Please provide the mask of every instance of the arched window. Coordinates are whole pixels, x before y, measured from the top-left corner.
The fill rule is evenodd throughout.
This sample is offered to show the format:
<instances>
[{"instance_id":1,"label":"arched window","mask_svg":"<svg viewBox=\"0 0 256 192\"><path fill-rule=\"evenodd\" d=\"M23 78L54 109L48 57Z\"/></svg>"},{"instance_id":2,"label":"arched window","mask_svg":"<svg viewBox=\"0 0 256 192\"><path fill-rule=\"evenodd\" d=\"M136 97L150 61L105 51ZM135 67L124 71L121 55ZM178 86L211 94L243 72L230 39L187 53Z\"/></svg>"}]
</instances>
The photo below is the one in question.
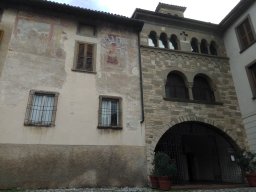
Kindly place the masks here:
<instances>
[{"instance_id":1,"label":"arched window","mask_svg":"<svg viewBox=\"0 0 256 192\"><path fill-rule=\"evenodd\" d=\"M179 49L179 42L177 36L173 34L172 36L171 34L169 45L170 49L177 50Z\"/></svg>"},{"instance_id":2,"label":"arched window","mask_svg":"<svg viewBox=\"0 0 256 192\"><path fill-rule=\"evenodd\" d=\"M194 78L193 89L192 87L193 95L194 100L205 101L210 102L214 102L215 100L214 93L212 89L206 76L202 75L196 75Z\"/></svg>"},{"instance_id":3,"label":"arched window","mask_svg":"<svg viewBox=\"0 0 256 192\"><path fill-rule=\"evenodd\" d=\"M157 35L155 31L151 31L148 37L148 45L153 47L157 47Z\"/></svg>"},{"instance_id":4,"label":"arched window","mask_svg":"<svg viewBox=\"0 0 256 192\"><path fill-rule=\"evenodd\" d=\"M169 73L167 77L167 80L165 86L166 97L169 98L174 98L187 99L189 98L188 94L188 90L185 84L184 79L181 74L178 73L180 72L174 71L170 73Z\"/></svg>"},{"instance_id":5,"label":"arched window","mask_svg":"<svg viewBox=\"0 0 256 192\"><path fill-rule=\"evenodd\" d=\"M159 43L159 47L162 48L168 48L168 42L166 33L162 33L160 34Z\"/></svg>"},{"instance_id":6,"label":"arched window","mask_svg":"<svg viewBox=\"0 0 256 192\"><path fill-rule=\"evenodd\" d=\"M199 53L198 42L199 41L195 38L192 38L191 43L191 51L197 53Z\"/></svg>"},{"instance_id":7,"label":"arched window","mask_svg":"<svg viewBox=\"0 0 256 192\"><path fill-rule=\"evenodd\" d=\"M217 55L217 46L215 42L216 41L211 41L210 46L210 53L213 55Z\"/></svg>"},{"instance_id":8,"label":"arched window","mask_svg":"<svg viewBox=\"0 0 256 192\"><path fill-rule=\"evenodd\" d=\"M208 48L207 44L208 44L206 40L204 39L202 39L201 42L200 47L201 53L208 54Z\"/></svg>"}]
</instances>

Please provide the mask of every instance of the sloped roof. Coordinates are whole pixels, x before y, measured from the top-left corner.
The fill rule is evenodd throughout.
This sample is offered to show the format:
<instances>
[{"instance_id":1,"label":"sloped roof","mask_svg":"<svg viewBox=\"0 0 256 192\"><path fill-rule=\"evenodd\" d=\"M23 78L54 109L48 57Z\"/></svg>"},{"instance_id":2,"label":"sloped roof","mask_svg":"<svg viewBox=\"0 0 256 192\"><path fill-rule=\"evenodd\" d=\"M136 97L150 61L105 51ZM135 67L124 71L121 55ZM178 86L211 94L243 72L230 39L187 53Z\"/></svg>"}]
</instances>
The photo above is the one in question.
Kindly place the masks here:
<instances>
[{"instance_id":1,"label":"sloped roof","mask_svg":"<svg viewBox=\"0 0 256 192\"><path fill-rule=\"evenodd\" d=\"M234 23L241 15L247 11L252 4L256 2L255 0L240 0L240 1L228 14L220 23L219 25L222 30L223 31L224 31Z\"/></svg>"},{"instance_id":2,"label":"sloped roof","mask_svg":"<svg viewBox=\"0 0 256 192\"><path fill-rule=\"evenodd\" d=\"M81 19L88 19L88 17L93 20L104 21L122 25L128 26L138 30L139 31L141 30L143 26L143 22L136 19L130 18L123 16L115 14L105 12L101 11L97 11L80 7L63 4L45 0L0 0L0 5L3 5L9 7L13 7L17 9L21 9L25 7L30 7L36 9L42 10L51 13L68 14L68 15L77 17Z\"/></svg>"}]
</instances>

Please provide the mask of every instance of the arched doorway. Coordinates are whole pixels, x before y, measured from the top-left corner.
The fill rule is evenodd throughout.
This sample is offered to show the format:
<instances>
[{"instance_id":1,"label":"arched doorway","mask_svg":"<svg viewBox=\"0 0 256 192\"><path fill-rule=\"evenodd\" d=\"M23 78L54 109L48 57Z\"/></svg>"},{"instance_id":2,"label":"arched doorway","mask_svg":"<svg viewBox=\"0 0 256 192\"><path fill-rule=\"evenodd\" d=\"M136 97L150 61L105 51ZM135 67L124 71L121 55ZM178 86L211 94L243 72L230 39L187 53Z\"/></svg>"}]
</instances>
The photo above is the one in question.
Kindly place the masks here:
<instances>
[{"instance_id":1,"label":"arched doorway","mask_svg":"<svg viewBox=\"0 0 256 192\"><path fill-rule=\"evenodd\" d=\"M177 173L174 179L175 184L198 183L243 183L241 170L237 164L236 165L234 154L238 149L233 140L222 131L211 125L204 123L192 121L188 121L175 125L171 128L161 137L156 146L155 152L161 151L167 153L170 157L174 159L177 165Z\"/></svg>"}]
</instances>

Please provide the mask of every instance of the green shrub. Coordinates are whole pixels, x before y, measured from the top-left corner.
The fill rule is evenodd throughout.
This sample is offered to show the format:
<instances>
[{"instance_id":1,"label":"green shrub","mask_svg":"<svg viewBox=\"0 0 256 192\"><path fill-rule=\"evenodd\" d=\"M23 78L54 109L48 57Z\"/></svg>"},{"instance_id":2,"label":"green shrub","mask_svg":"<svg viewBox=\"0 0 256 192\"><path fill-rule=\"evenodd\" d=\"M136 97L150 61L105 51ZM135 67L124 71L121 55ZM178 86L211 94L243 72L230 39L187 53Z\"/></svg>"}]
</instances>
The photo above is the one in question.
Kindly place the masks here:
<instances>
[{"instance_id":1,"label":"green shrub","mask_svg":"<svg viewBox=\"0 0 256 192\"><path fill-rule=\"evenodd\" d=\"M166 153L161 152L157 152L154 157L153 166L153 168L152 173L157 176L173 176L176 172L177 171L175 163L170 158Z\"/></svg>"}]
</instances>

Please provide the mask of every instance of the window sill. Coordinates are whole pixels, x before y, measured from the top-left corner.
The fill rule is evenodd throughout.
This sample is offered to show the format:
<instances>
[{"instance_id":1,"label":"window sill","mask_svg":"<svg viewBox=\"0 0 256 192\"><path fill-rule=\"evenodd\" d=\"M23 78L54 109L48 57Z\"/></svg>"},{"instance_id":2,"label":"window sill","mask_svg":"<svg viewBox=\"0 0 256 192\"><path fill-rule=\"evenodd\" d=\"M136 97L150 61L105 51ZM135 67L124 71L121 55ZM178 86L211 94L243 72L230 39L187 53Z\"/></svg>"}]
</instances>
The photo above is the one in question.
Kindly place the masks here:
<instances>
[{"instance_id":1,"label":"window sill","mask_svg":"<svg viewBox=\"0 0 256 192\"><path fill-rule=\"evenodd\" d=\"M91 71L79 69L70 69L75 72L88 73L93 74L97 74L97 72L95 71Z\"/></svg>"},{"instance_id":2,"label":"window sill","mask_svg":"<svg viewBox=\"0 0 256 192\"><path fill-rule=\"evenodd\" d=\"M50 125L36 124L28 123L24 123L24 126L35 127L53 127L56 125L52 124Z\"/></svg>"},{"instance_id":3,"label":"window sill","mask_svg":"<svg viewBox=\"0 0 256 192\"><path fill-rule=\"evenodd\" d=\"M163 99L166 101L180 102L191 103L201 104L214 105L223 105L223 103L219 102L210 102L206 101L194 100L185 99L175 98L168 98L164 97Z\"/></svg>"},{"instance_id":4,"label":"window sill","mask_svg":"<svg viewBox=\"0 0 256 192\"><path fill-rule=\"evenodd\" d=\"M246 47L242 49L241 49L239 53L241 54L242 53L253 45L256 41L256 39L253 41L251 41L253 42Z\"/></svg>"},{"instance_id":5,"label":"window sill","mask_svg":"<svg viewBox=\"0 0 256 192\"><path fill-rule=\"evenodd\" d=\"M97 126L98 129L109 129L118 130L122 130L122 127L118 126Z\"/></svg>"}]
</instances>

